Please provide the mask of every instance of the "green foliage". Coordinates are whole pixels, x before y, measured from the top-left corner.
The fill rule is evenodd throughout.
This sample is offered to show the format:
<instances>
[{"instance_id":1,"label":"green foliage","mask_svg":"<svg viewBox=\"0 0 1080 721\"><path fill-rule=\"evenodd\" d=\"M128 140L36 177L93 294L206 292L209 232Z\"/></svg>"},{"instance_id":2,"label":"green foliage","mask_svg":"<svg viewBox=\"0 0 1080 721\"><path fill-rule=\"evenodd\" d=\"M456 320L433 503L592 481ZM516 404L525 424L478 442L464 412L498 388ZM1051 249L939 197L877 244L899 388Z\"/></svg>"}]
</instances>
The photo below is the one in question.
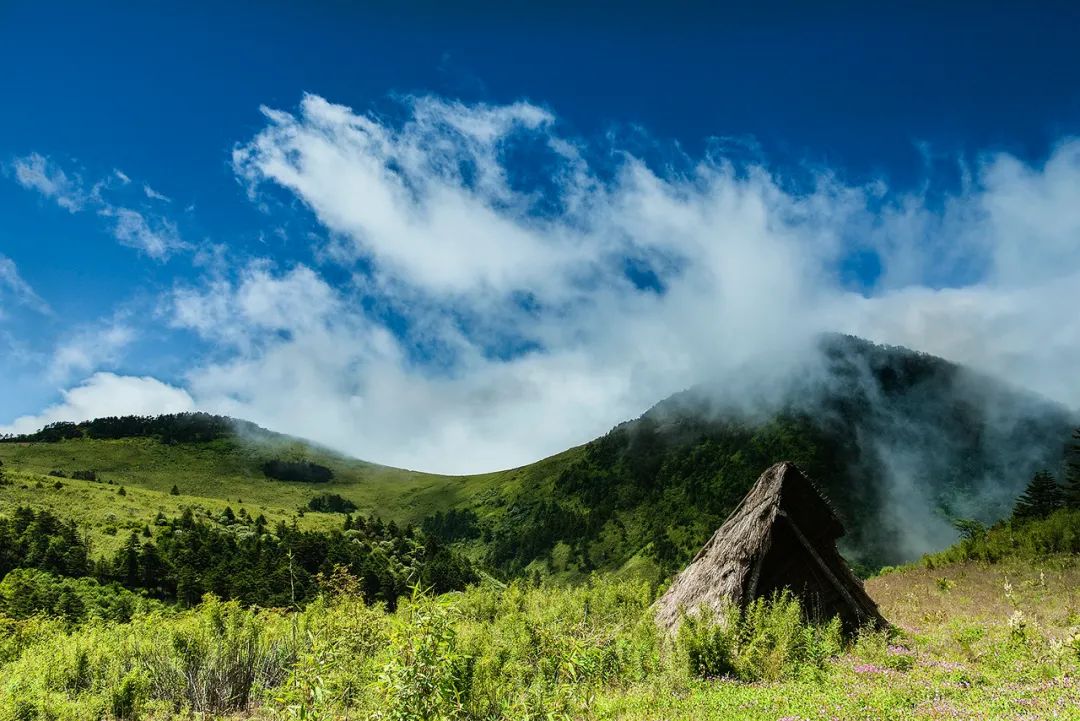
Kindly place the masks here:
<instances>
[{"instance_id":1,"label":"green foliage","mask_svg":"<svg viewBox=\"0 0 1080 721\"><path fill-rule=\"evenodd\" d=\"M9 517L0 516L0 578L15 568L34 568L66 576L79 576L88 575L90 571L89 546L79 533L74 522L65 522L48 511L36 511L27 507L17 507Z\"/></svg>"},{"instance_id":2,"label":"green foliage","mask_svg":"<svg viewBox=\"0 0 1080 721\"><path fill-rule=\"evenodd\" d=\"M115 584L101 584L93 578L60 578L46 572L33 569L17 569L8 573L0 583L0 614L15 619L27 619L39 614L62 619L70 624L76 624L91 619L98 619L127 622L138 612L154 607L154 603Z\"/></svg>"},{"instance_id":3,"label":"green foliage","mask_svg":"<svg viewBox=\"0 0 1080 721\"><path fill-rule=\"evenodd\" d=\"M278 616L270 612L254 613L243 609L234 602L223 602L210 598L194 613L165 629L154 643L137 647L138 669L145 671L153 698L170 701L175 707L211 714L219 714L247 709L259 690L277 686L284 680L295 656L292 639L282 631L286 623Z\"/></svg>"},{"instance_id":4,"label":"green foliage","mask_svg":"<svg viewBox=\"0 0 1080 721\"><path fill-rule=\"evenodd\" d=\"M454 610L446 601L423 598L414 595L412 602L406 605L395 620L389 635L389 660L380 673L377 681L382 708L376 717L390 721L425 721L429 719L449 719L464 718L470 683L471 659L464 654L458 644L456 627L453 622Z\"/></svg>"},{"instance_id":5,"label":"green foliage","mask_svg":"<svg viewBox=\"0 0 1080 721\"><path fill-rule=\"evenodd\" d=\"M435 536L446 542L475 539L481 535L480 519L473 509L458 509L452 508L445 511L439 511L423 519L421 526L422 530L429 536Z\"/></svg>"},{"instance_id":6,"label":"green foliage","mask_svg":"<svg viewBox=\"0 0 1080 721\"><path fill-rule=\"evenodd\" d=\"M295 658L294 637L288 633L289 625L278 613L248 611L233 603L224 603L211 598L193 612L169 617L158 613L141 616L126 624L88 624L69 634L48 634L25 647L0 676L0 719L29 718L99 718L110 716L131 720L155 711L220 714L247 709L255 697L283 681Z\"/></svg>"},{"instance_id":7,"label":"green foliage","mask_svg":"<svg viewBox=\"0 0 1080 721\"><path fill-rule=\"evenodd\" d=\"M41 442L52 443L80 438L103 439L113 439L143 437L155 437L166 443L180 443L203 442L231 435L241 426L246 430L258 430L253 424L238 422L226 417L200 413L182 413L156 416L138 416L104 417L78 423L60 422L49 424L36 433L6 437L0 440L8 442Z\"/></svg>"},{"instance_id":8,"label":"green foliage","mask_svg":"<svg viewBox=\"0 0 1080 721\"><path fill-rule=\"evenodd\" d=\"M333 473L330 468L310 461L296 461L277 459L273 459L265 462L262 466L263 473L269 478L285 481L291 481L309 483L327 483L333 479Z\"/></svg>"},{"instance_id":9,"label":"green foliage","mask_svg":"<svg viewBox=\"0 0 1080 721\"><path fill-rule=\"evenodd\" d=\"M984 537L987 532L986 525L976 520L968 519L957 519L953 521L953 525L960 534L963 541L975 541Z\"/></svg>"},{"instance_id":10,"label":"green foliage","mask_svg":"<svg viewBox=\"0 0 1080 721\"><path fill-rule=\"evenodd\" d=\"M691 673L702 678L734 677L744 681L775 680L795 677L807 671L824 670L827 661L842 652L843 642L839 618L823 624L807 622L798 600L789 593L785 592L770 599L756 599L744 609L729 607L718 615L707 609L698 614L686 616L680 622L678 645L685 658Z\"/></svg>"},{"instance_id":11,"label":"green foliage","mask_svg":"<svg viewBox=\"0 0 1080 721\"><path fill-rule=\"evenodd\" d=\"M1073 439L1067 454L1066 475L1066 485L1065 489L1066 503L1070 508L1080 509L1080 427L1073 431Z\"/></svg>"},{"instance_id":12,"label":"green foliage","mask_svg":"<svg viewBox=\"0 0 1080 721\"><path fill-rule=\"evenodd\" d=\"M343 567L359 580L361 591L369 601L381 600L393 606L400 595L418 583L442 592L459 589L478 578L471 565L456 552L419 534L373 518L361 528L325 532L307 531L280 522L272 532L246 516L238 517L227 507L219 519L224 526L199 520L189 511L179 518L161 523L155 541L141 541L134 530L109 563L108 577L132 588L190 605L198 602L205 593L265 607L293 606L312 600L319 591L317 577Z\"/></svg>"},{"instance_id":13,"label":"green foliage","mask_svg":"<svg viewBox=\"0 0 1080 721\"><path fill-rule=\"evenodd\" d=\"M886 601L885 614L905 627L918 622L918 632L866 632L853 645L841 646L838 627L807 625L790 599L761 602L741 613L724 614L731 624L721 633L703 622L669 643L652 622L653 593L648 584L595 579L575 587L490 584L439 597L419 594L403 600L395 612L362 603L358 580L338 570L321 579L322 596L296 612L259 611L211 598L189 611L137 615L130 623L89 622L70 630L38 618L18 622L0 618L0 719L180 719L221 717L306 721L318 719L463 719L485 721L529 719L638 719L775 721L781 718L839 718L866 721L939 718L949 714L975 718L1049 717L1075 704L1074 678L1080 667L1075 616L1064 618L1077 575L1023 574L1023 565L1006 569L1015 586L1004 614L981 596L983 586L1001 598L1000 572L973 567L948 569L958 586L946 599L932 592L937 574L915 569L874 580L872 591ZM726 658L724 678L702 678L689 667L688 638L696 639L700 658Z\"/></svg>"},{"instance_id":14,"label":"green foliage","mask_svg":"<svg viewBox=\"0 0 1080 721\"><path fill-rule=\"evenodd\" d=\"M997 562L1009 558L1020 558L1033 559L1061 554L1071 554L1080 553L1080 510L1062 509L1045 518L1036 518L1028 520L1014 520L997 524L981 533L964 538L956 545L939 553L927 556L920 562L929 568L965 561Z\"/></svg>"},{"instance_id":15,"label":"green foliage","mask_svg":"<svg viewBox=\"0 0 1080 721\"><path fill-rule=\"evenodd\" d=\"M1022 495L1018 498L1013 513L1013 519L1019 521L1045 518L1065 506L1065 495L1063 490L1049 472L1043 470L1035 473Z\"/></svg>"},{"instance_id":16,"label":"green foliage","mask_svg":"<svg viewBox=\"0 0 1080 721\"><path fill-rule=\"evenodd\" d=\"M351 513L357 510L356 504L338 494L324 493L309 500L307 506L308 509L316 512L331 513Z\"/></svg>"}]
</instances>

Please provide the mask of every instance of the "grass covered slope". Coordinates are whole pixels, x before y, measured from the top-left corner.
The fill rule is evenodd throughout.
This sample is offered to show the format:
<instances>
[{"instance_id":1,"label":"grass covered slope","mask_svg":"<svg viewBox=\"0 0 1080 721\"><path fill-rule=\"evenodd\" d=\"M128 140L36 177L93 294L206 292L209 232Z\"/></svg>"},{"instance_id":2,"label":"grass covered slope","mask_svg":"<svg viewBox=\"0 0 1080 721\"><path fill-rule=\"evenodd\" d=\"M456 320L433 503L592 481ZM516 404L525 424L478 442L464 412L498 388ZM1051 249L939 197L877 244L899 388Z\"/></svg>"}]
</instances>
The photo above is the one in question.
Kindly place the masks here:
<instances>
[{"instance_id":1,"label":"grass covered slope","mask_svg":"<svg viewBox=\"0 0 1080 721\"><path fill-rule=\"evenodd\" d=\"M657 581L682 567L723 520L765 467L790 459L822 485L848 528L841 548L850 559L868 568L903 562L948 545L957 537L950 521L958 517L992 522L1004 516L1033 470L1058 467L1075 419L1053 403L1026 395L937 358L899 348L884 348L848 336L824 338L803 372L749 409L734 387L693 389L664 401L642 416L587 444L521 468L486 474L450 477L373 465L238 421L217 418L107 419L49 429L33 436L0 443L0 458L12 483L0 488L0 512L21 505L47 508L81 523L102 551L112 550L125 530L141 528L160 512L170 517L191 506L214 518L230 507L275 521L296 519L303 528L328 528L341 523L338 514L301 511L317 496L332 493L364 515L376 513L387 521L420 524L505 578L528 572L578 580L598 569ZM309 464L330 474L330 481L313 483L266 476L266 463Z\"/></svg>"},{"instance_id":2,"label":"grass covered slope","mask_svg":"<svg viewBox=\"0 0 1080 721\"><path fill-rule=\"evenodd\" d=\"M770 400L747 401L748 391L730 386L696 388L663 401L641 417L590 443L548 485L509 496L507 511L490 529L490 562L508 572L537 567L570 575L630 567L654 572L660 579L683 567L725 518L765 468L790 459L821 485L848 529L841 548L849 558L869 567L907 561L951 544L957 536L951 522L955 517L993 521L1006 516L1033 470L1060 468L1075 418L1053 403L1028 395L934 357L900 348L883 348L855 338L832 336L822 339L818 356L807 358L805 371L768 390Z\"/></svg>"},{"instance_id":3,"label":"grass covered slope","mask_svg":"<svg viewBox=\"0 0 1080 721\"><path fill-rule=\"evenodd\" d=\"M815 720L999 719L1074 718L1080 703L1080 620L1077 611L1080 565L1073 556L992 565L968 563L933 569L913 568L891 572L868 583L868 589L899 628L892 636L868 632L846 643L828 629L807 626L789 603L762 605L738 619L738 635L720 631L665 639L652 622L653 591L647 583L597 579L577 587L487 584L435 598L415 596L390 613L363 603L349 577L330 579L321 598L295 614L250 610L212 599L189 611L156 610L125 623L90 624L72 630L46 619L0 620L0 720L190 718L192 713L243 719L641 719L740 721Z\"/></svg>"},{"instance_id":4,"label":"grass covered slope","mask_svg":"<svg viewBox=\"0 0 1080 721\"><path fill-rule=\"evenodd\" d=\"M129 530L140 530L160 513L172 518L190 506L216 518L228 507L238 512L243 507L253 517L262 514L271 522L296 519L302 528L340 527L341 515L306 511L311 499L333 493L353 503L360 515L374 514L402 525L419 522L437 511L475 503L476 499L495 498L515 491L537 474L547 477L575 453L571 451L528 468L464 477L441 476L385 467L348 458L297 439L267 433L253 438L233 434L211 440L168 444L155 437L109 439L71 438L52 442L28 441L0 443L0 459L8 483L0 486L0 515L22 505L47 509L65 518L74 519L94 540L96 549L110 553ZM328 482L312 483L275 479L264 474L263 465L273 459L301 460L331 469L332 477ZM96 481L73 478L93 471Z\"/></svg>"}]
</instances>

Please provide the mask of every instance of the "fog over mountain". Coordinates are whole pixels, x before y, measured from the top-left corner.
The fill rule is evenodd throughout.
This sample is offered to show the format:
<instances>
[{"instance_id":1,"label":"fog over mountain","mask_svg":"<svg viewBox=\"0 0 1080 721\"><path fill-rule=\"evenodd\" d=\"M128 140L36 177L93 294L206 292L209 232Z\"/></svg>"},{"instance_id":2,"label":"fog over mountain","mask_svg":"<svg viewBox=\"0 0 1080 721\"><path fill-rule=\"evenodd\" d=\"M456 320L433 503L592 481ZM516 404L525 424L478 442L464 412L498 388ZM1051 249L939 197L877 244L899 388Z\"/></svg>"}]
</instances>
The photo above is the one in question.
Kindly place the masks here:
<instances>
[{"instance_id":1,"label":"fog over mountain","mask_svg":"<svg viewBox=\"0 0 1080 721\"><path fill-rule=\"evenodd\" d=\"M829 450L821 468L829 473L818 478L855 532L844 542L856 555L882 553L888 561L907 560L948 545L958 537L952 520L971 517L989 524L1006 516L1033 473L1043 468L1061 476L1065 450L1073 427L1080 423L1080 415L1031 392L932 356L902 348L878 346L853 337L824 335L788 376L762 378L747 369L748 384L734 390L729 382L702 384L657 405L644 416L686 443L698 439L680 428L687 425L702 434L701 418L719 428L732 424L764 425L778 415L796 415Z\"/></svg>"},{"instance_id":2,"label":"fog over mountain","mask_svg":"<svg viewBox=\"0 0 1080 721\"><path fill-rule=\"evenodd\" d=\"M747 380L747 367L779 379L797 371L821 332L841 332L937 354L1074 408L1080 405L1080 314L1075 313L1080 274L1079 142L1065 138L1037 163L996 151L929 164L924 187L892 189L886 180L854 181L825 166L778 167L750 146L720 142L698 158L648 136L580 139L565 128L553 110L534 103L470 104L435 96L402 97L398 114L380 115L307 94L293 110L263 108L262 127L234 147L231 168L254 202L273 216L306 213L313 260L295 262L231 254L226 244L191 247L198 271L157 295L148 313L120 312L63 339L48 364L62 398L40 412L14 419L2 430L20 433L53 421L130 412L166 412L197 408L243 418L382 463L442 472L473 472L521 465L588 440L673 393L710 379L749 393L743 404L771 391ZM48 157L19 159L16 181L76 214L95 202L105 214L118 181L95 186ZM175 336L186 350L180 372L159 373L123 359L129 348L149 338ZM4 275L24 300L34 290L14 283L19 269L7 263Z\"/></svg>"}]
</instances>

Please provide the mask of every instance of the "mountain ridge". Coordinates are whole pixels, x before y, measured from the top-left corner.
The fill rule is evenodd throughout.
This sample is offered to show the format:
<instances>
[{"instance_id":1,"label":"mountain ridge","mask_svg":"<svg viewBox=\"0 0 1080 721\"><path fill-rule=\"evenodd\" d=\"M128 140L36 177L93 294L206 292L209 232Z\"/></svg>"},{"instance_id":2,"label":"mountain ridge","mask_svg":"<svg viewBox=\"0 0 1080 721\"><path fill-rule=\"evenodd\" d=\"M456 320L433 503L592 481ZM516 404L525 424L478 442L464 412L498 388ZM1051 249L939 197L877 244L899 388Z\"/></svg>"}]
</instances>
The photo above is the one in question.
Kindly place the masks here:
<instances>
[{"instance_id":1,"label":"mountain ridge","mask_svg":"<svg viewBox=\"0 0 1080 721\"><path fill-rule=\"evenodd\" d=\"M954 541L951 519L970 516L988 522L1004 516L1033 469L1059 466L1063 446L1076 419L1067 409L929 354L836 335L823 337L814 353L764 400L732 386L701 384L660 401L638 418L618 424L601 437L528 465L489 473L448 476L373 464L243 421L205 414L170 417L199 421L213 432L200 434L199 423L178 423L188 433L160 432L164 418L98 419L0 442L0 458L20 482L0 493L0 511L14 494L27 503L48 501L49 489L36 489L50 472L90 471L134 491L140 502L156 508L200 504L215 512L242 502L267 515L317 527L338 523L334 515L303 511L316 493L337 493L360 509L402 523L425 525L504 575L538 572L574 578L597 569L621 570L661 578L675 569L712 533L764 467L781 460L795 460L835 502L850 532L842 548L851 559L871 567L905 561ZM267 479L262 466L275 459L326 466L332 478L323 484ZM99 530L116 526L113 496L89 523ZM59 481L91 498L101 482L70 479ZM142 435L114 438L126 424ZM139 517L138 507L124 502L124 516ZM181 495L163 498L175 486Z\"/></svg>"}]
</instances>

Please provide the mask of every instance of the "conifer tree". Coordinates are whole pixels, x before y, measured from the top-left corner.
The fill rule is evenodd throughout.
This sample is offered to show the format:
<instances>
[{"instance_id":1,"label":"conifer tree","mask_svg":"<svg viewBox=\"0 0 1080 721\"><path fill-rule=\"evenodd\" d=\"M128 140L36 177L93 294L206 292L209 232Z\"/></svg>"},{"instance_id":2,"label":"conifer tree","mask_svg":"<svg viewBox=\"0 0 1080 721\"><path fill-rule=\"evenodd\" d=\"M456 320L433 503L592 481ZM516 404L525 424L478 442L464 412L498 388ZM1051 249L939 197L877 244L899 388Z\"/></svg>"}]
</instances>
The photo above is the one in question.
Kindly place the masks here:
<instances>
[{"instance_id":1,"label":"conifer tree","mask_svg":"<svg viewBox=\"0 0 1080 721\"><path fill-rule=\"evenodd\" d=\"M1051 474L1044 470L1036 472L1025 491L1018 499L1014 508L1013 515L1013 520L1027 520L1047 517L1055 511L1064 507L1065 503L1064 491Z\"/></svg>"},{"instance_id":2,"label":"conifer tree","mask_svg":"<svg viewBox=\"0 0 1080 721\"><path fill-rule=\"evenodd\" d=\"M1073 432L1073 442L1067 455L1067 462L1065 496L1065 501L1067 506L1074 509L1080 509L1080 427Z\"/></svg>"}]
</instances>

